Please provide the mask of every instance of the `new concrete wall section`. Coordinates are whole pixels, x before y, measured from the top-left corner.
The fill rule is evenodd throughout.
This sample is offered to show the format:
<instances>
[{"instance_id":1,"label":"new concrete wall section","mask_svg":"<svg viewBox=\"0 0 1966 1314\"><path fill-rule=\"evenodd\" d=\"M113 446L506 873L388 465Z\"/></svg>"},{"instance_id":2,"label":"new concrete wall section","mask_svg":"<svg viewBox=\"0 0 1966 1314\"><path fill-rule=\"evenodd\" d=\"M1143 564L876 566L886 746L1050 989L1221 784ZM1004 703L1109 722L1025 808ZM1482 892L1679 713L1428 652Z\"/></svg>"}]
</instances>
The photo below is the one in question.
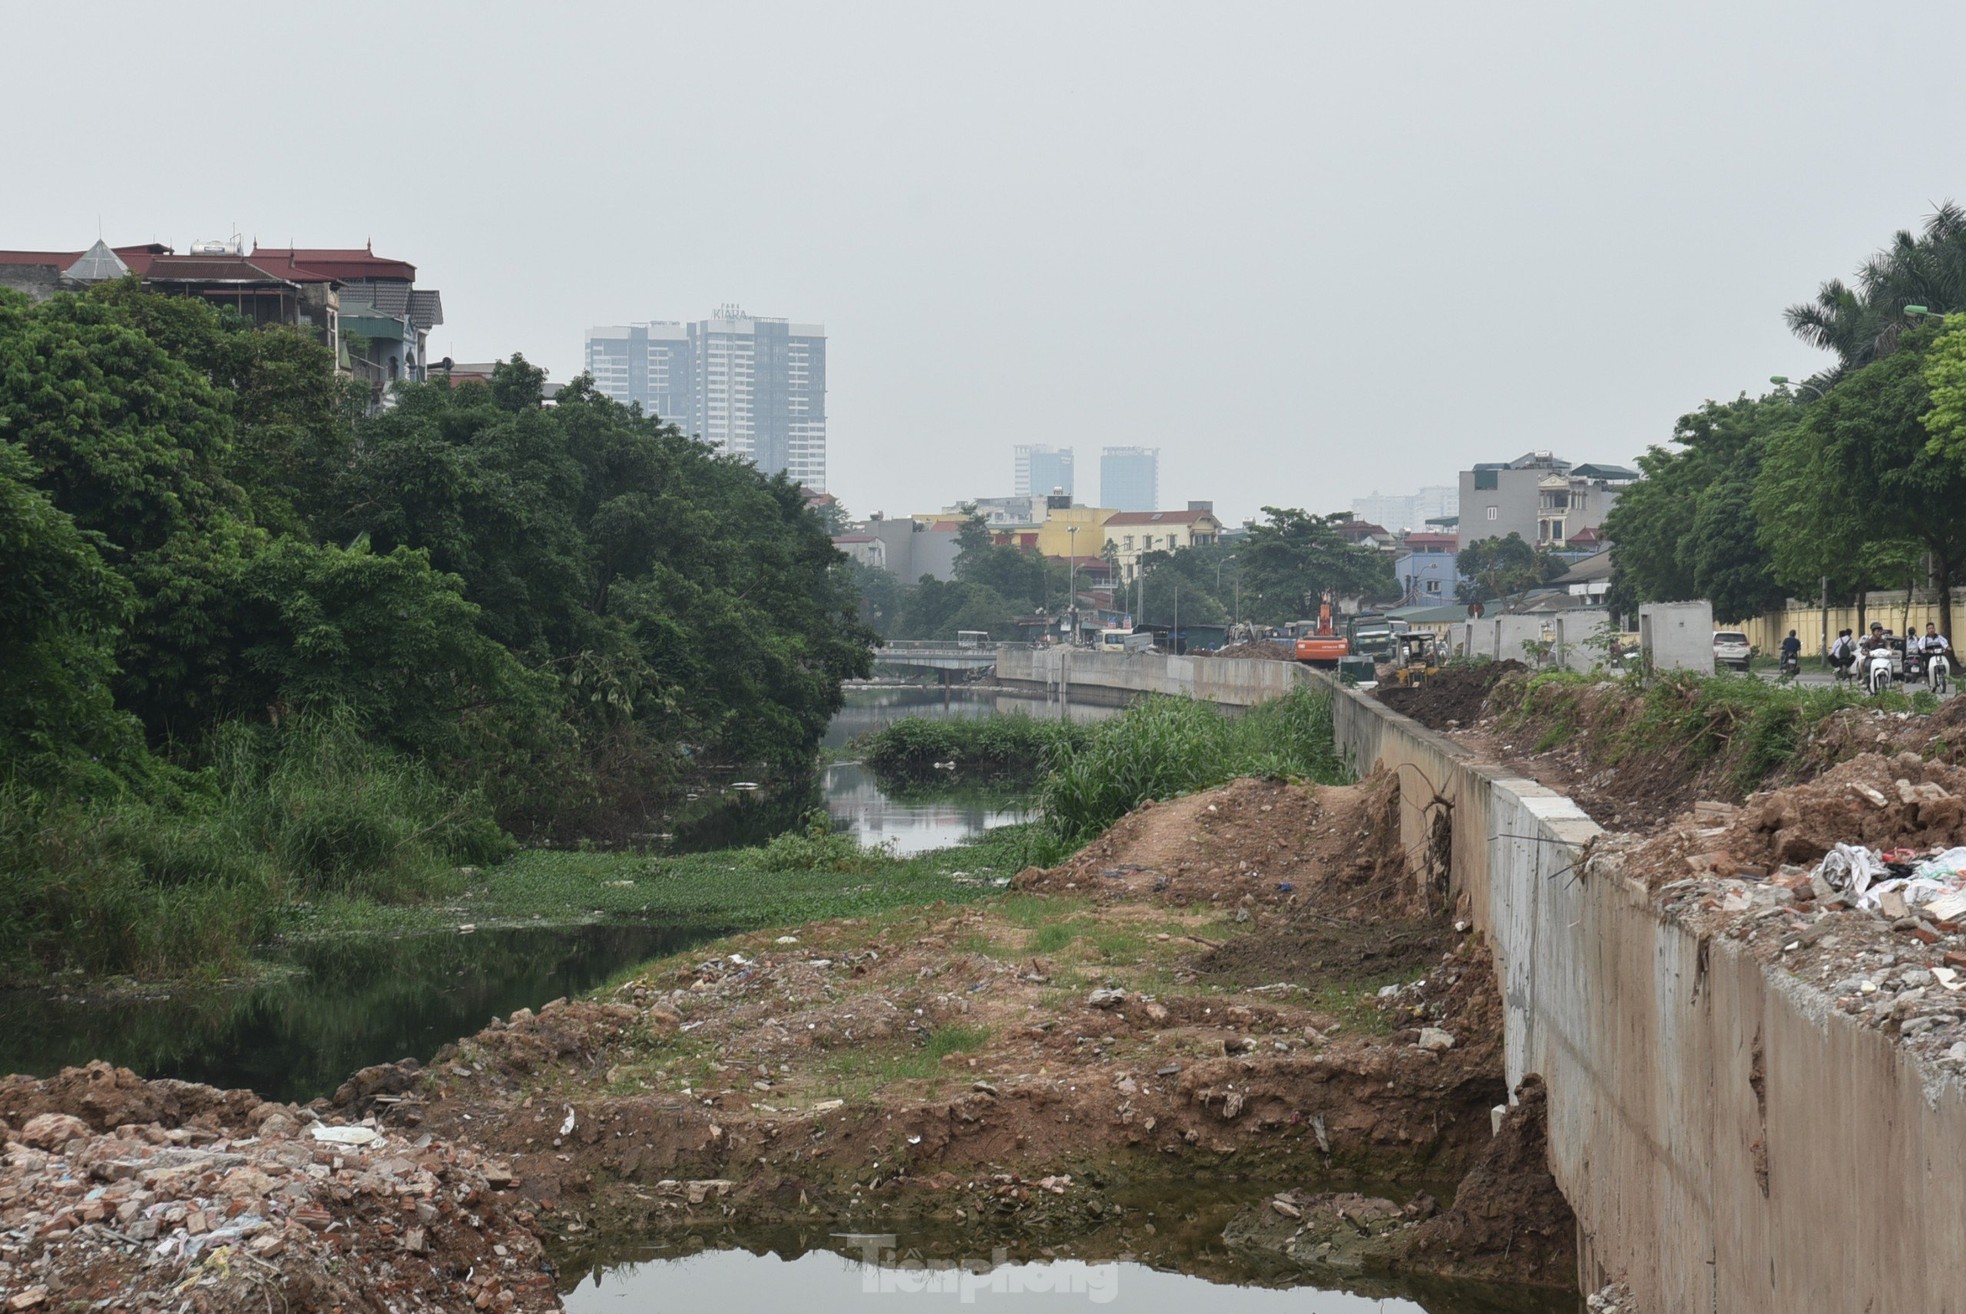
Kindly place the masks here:
<instances>
[{"instance_id":1,"label":"new concrete wall section","mask_svg":"<svg viewBox=\"0 0 1966 1314\"><path fill-rule=\"evenodd\" d=\"M1086 649L1011 647L998 648L996 670L998 679L1037 685L1052 690L1088 687L1127 693L1157 693L1185 696L1224 705L1247 706L1277 697L1308 682L1309 671L1295 662L1174 656L1148 653L1105 653Z\"/></svg>"},{"instance_id":2,"label":"new concrete wall section","mask_svg":"<svg viewBox=\"0 0 1966 1314\"><path fill-rule=\"evenodd\" d=\"M1410 854L1426 855L1437 823L1451 835L1450 892L1490 939L1505 1000L1507 1073L1511 1086L1533 1071L1548 1082L1551 1168L1579 1218L1584 1286L1624 1273L1647 1311L1966 1311L1966 1101L1957 1082L1928 1073L1883 1035L1830 1010L1821 993L1721 941L1706 941L1659 916L1646 889L1622 876L1615 854L1576 864L1598 829L1567 797L1488 765L1355 690L1333 693L1339 749L1362 770L1379 763L1396 770L1402 797L1402 837ZM1423 861L1420 878L1442 897Z\"/></svg>"}]
</instances>

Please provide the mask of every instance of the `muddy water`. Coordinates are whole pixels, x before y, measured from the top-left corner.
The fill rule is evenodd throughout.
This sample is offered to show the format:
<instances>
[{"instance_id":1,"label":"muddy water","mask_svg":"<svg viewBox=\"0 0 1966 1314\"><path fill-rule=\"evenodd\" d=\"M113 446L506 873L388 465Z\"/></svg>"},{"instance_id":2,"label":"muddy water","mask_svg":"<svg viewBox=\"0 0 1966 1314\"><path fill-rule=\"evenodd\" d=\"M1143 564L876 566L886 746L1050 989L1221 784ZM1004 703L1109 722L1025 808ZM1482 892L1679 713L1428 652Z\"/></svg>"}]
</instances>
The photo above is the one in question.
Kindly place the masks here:
<instances>
[{"instance_id":1,"label":"muddy water","mask_svg":"<svg viewBox=\"0 0 1966 1314\"><path fill-rule=\"evenodd\" d=\"M952 846L993 827L1028 819L1026 800L1020 794L985 787L899 799L883 789L870 772L853 761L830 762L823 775L824 800L835 826L867 845L885 845L904 855ZM1080 721L1101 719L1117 714L1117 708L1077 704L1066 706L1048 700L959 687L955 688L865 688L848 690L846 706L836 716L823 743L837 753L856 738L907 717L954 719L1019 713L1039 717L1067 716Z\"/></svg>"},{"instance_id":2,"label":"muddy water","mask_svg":"<svg viewBox=\"0 0 1966 1314\"><path fill-rule=\"evenodd\" d=\"M997 1251L973 1256L928 1234L877 1236L819 1233L745 1238L734 1248L642 1257L592 1268L562 1288L569 1314L627 1314L647 1310L787 1308L806 1314L862 1314L869 1309L987 1308L1058 1311L1096 1307L1131 1314L1574 1314L1582 1308L1575 1295L1436 1280L1342 1279L1277 1268L1254 1257L1233 1256L1204 1241L1148 1257L1122 1252L1090 1259L1009 1256Z\"/></svg>"},{"instance_id":3,"label":"muddy water","mask_svg":"<svg viewBox=\"0 0 1966 1314\"><path fill-rule=\"evenodd\" d=\"M148 1077L167 1076L226 1088L245 1087L273 1099L303 1101L329 1093L358 1067L412 1056L427 1060L442 1044L481 1029L492 1018L596 987L623 966L686 948L716 932L619 924L558 928L516 928L305 945L282 956L289 970L267 983L241 990L186 986L112 998L56 998L34 991L0 993L0 1073L51 1074L63 1066L100 1058Z\"/></svg>"}]
</instances>

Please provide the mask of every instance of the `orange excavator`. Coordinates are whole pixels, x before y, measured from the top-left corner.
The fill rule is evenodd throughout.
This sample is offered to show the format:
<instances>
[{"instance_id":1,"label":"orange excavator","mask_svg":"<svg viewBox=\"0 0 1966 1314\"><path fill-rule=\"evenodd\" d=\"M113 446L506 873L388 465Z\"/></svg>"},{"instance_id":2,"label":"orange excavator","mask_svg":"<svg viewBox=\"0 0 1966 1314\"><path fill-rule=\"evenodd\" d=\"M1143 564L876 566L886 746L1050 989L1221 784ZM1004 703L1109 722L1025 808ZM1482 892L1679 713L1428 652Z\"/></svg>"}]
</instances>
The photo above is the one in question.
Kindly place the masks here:
<instances>
[{"instance_id":1,"label":"orange excavator","mask_svg":"<svg viewBox=\"0 0 1966 1314\"><path fill-rule=\"evenodd\" d=\"M1327 668L1335 668L1341 660L1349 654L1349 640L1335 627L1331 594L1326 590L1321 597L1318 618L1313 629L1308 622L1300 622L1293 626L1293 656L1297 661Z\"/></svg>"}]
</instances>

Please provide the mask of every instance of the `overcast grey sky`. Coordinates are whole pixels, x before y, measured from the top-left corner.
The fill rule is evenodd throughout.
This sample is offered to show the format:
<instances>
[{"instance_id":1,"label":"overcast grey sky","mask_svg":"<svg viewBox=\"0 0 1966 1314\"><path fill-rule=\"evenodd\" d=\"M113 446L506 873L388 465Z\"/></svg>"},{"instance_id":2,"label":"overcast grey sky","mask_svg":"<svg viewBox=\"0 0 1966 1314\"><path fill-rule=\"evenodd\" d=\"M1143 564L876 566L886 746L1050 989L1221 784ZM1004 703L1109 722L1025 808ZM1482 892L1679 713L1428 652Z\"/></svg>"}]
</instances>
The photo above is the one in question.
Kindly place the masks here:
<instances>
[{"instance_id":1,"label":"overcast grey sky","mask_svg":"<svg viewBox=\"0 0 1966 1314\"><path fill-rule=\"evenodd\" d=\"M1779 312L1966 187L1966 88L1952 71L1966 34L1966 5L1663 0L1624 4L779 3L190 5L5 3L0 247L79 248L95 238L186 244L237 229L268 244L362 245L415 262L446 303L434 346L461 361L523 352L562 380L577 370L588 324L703 316L723 301L828 327L831 484L853 511L897 514L1009 490L1014 441L1075 445L1087 501L1101 444L1159 445L1163 504L1204 497L1237 519L1268 503L1341 510L1353 496L1449 481L1460 467L1545 446L1573 460L1629 460L1689 408L1822 363L1784 331Z\"/></svg>"}]
</instances>

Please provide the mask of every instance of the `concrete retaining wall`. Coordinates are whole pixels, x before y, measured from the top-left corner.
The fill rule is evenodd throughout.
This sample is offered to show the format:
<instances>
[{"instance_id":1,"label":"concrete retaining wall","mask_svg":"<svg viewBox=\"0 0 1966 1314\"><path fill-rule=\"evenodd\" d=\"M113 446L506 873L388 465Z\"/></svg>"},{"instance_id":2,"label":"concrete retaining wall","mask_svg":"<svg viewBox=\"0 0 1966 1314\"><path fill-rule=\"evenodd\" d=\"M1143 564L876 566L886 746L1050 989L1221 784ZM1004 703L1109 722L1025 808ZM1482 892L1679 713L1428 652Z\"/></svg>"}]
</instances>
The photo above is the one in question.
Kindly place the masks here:
<instances>
[{"instance_id":1,"label":"concrete retaining wall","mask_svg":"<svg viewBox=\"0 0 1966 1314\"><path fill-rule=\"evenodd\" d=\"M1224 705L1247 706L1279 696L1306 683L1311 673L1295 662L1174 656L1148 653L1106 653L1083 649L1011 647L998 648L996 670L998 679L1036 685L1051 691L1084 687L1128 693L1159 693L1191 697Z\"/></svg>"},{"instance_id":2,"label":"concrete retaining wall","mask_svg":"<svg viewBox=\"0 0 1966 1314\"><path fill-rule=\"evenodd\" d=\"M1729 941L1707 942L1659 917L1645 888L1623 877L1612 855L1573 865L1599 829L1567 797L1488 765L1354 690L1334 691L1338 747L1361 770L1378 763L1397 771L1407 852L1425 856L1437 827L1451 835L1451 896L1490 938L1505 999L1507 1076L1512 1087L1529 1072L1548 1082L1551 1167L1579 1219L1584 1288L1623 1273L1649 1312L1966 1311L1966 1101L1956 1081L1938 1082L1879 1032L1858 1027L1792 978L1763 968Z\"/></svg>"}]
</instances>

